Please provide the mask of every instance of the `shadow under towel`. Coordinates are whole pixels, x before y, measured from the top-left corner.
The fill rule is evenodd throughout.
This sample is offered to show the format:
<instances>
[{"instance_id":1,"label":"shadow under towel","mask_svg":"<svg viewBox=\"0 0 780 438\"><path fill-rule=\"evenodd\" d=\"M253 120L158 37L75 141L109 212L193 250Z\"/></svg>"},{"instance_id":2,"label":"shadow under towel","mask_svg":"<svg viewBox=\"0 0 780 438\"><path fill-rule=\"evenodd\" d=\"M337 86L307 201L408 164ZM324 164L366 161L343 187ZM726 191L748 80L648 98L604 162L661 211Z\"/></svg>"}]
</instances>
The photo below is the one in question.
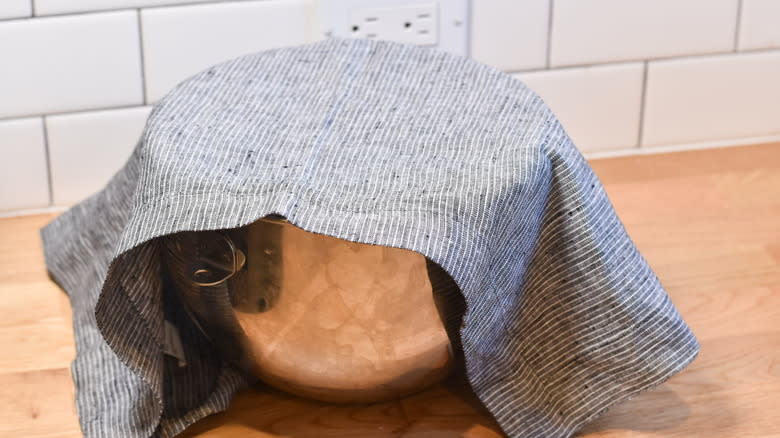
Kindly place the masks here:
<instances>
[{"instance_id":1,"label":"shadow under towel","mask_svg":"<svg viewBox=\"0 0 780 438\"><path fill-rule=\"evenodd\" d=\"M226 410L233 395L247 384L247 377L220 359L183 314L165 286L157 237L181 231L240 227L273 213L306 230L358 242L404 248L421 253L451 274L467 305L460 331L466 374L476 395L510 437L567 437L613 405L661 383L693 361L700 346L619 221L599 181L543 101L515 78L471 60L430 49L388 42L332 39L308 45L267 51L224 62L182 82L154 107L132 157L103 190L59 216L42 230L46 262L53 277L71 297L77 353L72 366L80 424L86 437L171 437L208 414ZM177 326L185 345L186 367L163 353L165 319Z\"/></svg>"}]
</instances>

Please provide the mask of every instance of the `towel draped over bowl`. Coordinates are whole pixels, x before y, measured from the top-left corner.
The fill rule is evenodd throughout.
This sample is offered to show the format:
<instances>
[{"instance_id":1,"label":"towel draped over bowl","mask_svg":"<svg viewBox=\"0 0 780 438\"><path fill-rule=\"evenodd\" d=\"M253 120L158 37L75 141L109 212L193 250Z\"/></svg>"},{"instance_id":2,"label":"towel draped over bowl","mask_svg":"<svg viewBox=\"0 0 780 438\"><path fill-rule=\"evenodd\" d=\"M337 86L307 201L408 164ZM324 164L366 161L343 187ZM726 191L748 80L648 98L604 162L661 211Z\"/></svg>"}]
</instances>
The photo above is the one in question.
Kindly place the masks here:
<instances>
[{"instance_id":1,"label":"towel draped over bowl","mask_svg":"<svg viewBox=\"0 0 780 438\"><path fill-rule=\"evenodd\" d=\"M480 63L433 49L380 41L330 39L307 45L265 51L224 62L185 80L154 106L132 156L103 190L65 212L42 229L46 263L52 276L68 294L72 304L77 356L72 366L79 420L85 437L171 437L205 416L226 410L233 395L247 385L247 377L219 357L185 315L163 281L159 237L184 230L207 230L239 227L273 213L306 230L358 242L404 248L422 253L453 277L467 306L458 330L468 384L510 437L567 437L613 405L661 383L693 361L700 346L617 217L602 185L544 102L516 78ZM165 352L166 321L176 327L183 341L186 367Z\"/></svg>"}]
</instances>

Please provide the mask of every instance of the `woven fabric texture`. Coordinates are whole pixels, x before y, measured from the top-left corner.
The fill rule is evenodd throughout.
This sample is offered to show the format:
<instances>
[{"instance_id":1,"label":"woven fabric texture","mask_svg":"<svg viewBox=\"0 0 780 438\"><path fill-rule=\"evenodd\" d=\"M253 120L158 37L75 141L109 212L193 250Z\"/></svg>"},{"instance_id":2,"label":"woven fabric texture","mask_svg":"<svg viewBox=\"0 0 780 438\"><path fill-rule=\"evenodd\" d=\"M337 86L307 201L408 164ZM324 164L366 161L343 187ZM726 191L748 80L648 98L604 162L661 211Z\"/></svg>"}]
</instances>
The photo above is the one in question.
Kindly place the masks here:
<instances>
[{"instance_id":1,"label":"woven fabric texture","mask_svg":"<svg viewBox=\"0 0 780 438\"><path fill-rule=\"evenodd\" d=\"M154 107L132 157L103 190L62 214L42 230L46 262L53 277L71 297L77 353L72 366L79 418L85 437L171 437L206 415L227 409L233 394L247 385L246 377L220 359L188 320L161 278L161 255L157 237L184 230L222 229L242 226L269 214L279 214L303 229L353 241L405 248L421 253L445 269L457 283L467 306L460 331L466 374L475 393L510 437L567 437L614 404L661 383L693 361L700 347L657 279L624 230L599 181L544 102L519 81L486 65L435 50L388 42L332 39L308 45L267 51L224 62L181 83ZM162 352L165 319L177 325L184 339L188 365L183 368Z\"/></svg>"}]
</instances>

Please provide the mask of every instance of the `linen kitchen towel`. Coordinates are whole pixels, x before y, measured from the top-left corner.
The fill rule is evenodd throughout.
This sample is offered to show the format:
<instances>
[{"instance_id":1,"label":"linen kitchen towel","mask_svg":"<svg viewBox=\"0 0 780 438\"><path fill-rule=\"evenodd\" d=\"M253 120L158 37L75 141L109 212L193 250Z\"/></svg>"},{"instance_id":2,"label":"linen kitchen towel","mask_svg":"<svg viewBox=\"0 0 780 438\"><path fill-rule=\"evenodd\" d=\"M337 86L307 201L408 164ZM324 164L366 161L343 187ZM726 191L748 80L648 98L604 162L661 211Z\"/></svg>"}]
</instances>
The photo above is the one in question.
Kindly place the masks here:
<instances>
[{"instance_id":1,"label":"linen kitchen towel","mask_svg":"<svg viewBox=\"0 0 780 438\"><path fill-rule=\"evenodd\" d=\"M42 230L47 267L72 300L77 356L72 366L80 424L86 437L171 437L206 415L226 410L234 393L248 384L245 376L218 356L173 300L161 277L161 252L156 238L180 231L241 227L269 214L279 214L305 230L355 241L418 251L447 271L455 281L467 305L459 330L465 373L476 395L510 437L567 437L611 406L665 381L690 363L698 353L698 343L655 276L626 233L600 183L545 103L517 79L474 61L435 50L389 42L331 39L317 43L248 55L217 65L181 83L154 107L132 156L103 190L59 216ZM185 366L163 352L167 319L180 331Z\"/></svg>"}]
</instances>

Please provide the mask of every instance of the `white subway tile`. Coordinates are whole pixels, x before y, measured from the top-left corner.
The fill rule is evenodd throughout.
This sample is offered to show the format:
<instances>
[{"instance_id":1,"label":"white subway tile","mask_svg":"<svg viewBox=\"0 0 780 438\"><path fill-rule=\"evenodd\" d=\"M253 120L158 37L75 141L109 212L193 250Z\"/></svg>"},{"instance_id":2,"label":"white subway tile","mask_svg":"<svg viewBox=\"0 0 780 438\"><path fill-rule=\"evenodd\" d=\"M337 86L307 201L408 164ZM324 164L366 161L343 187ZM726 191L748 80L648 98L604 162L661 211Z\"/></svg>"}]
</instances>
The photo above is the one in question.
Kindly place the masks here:
<instances>
[{"instance_id":1,"label":"white subway tile","mask_svg":"<svg viewBox=\"0 0 780 438\"><path fill-rule=\"evenodd\" d=\"M0 19L28 17L32 14L31 0L2 0L0 3Z\"/></svg>"},{"instance_id":2,"label":"white subway tile","mask_svg":"<svg viewBox=\"0 0 780 438\"><path fill-rule=\"evenodd\" d=\"M760 49L769 48L780 48L780 1L776 0L743 0L739 36L739 42L738 46L740 50Z\"/></svg>"},{"instance_id":3,"label":"white subway tile","mask_svg":"<svg viewBox=\"0 0 780 438\"><path fill-rule=\"evenodd\" d=\"M708 57L650 62L648 68L646 99L642 146L675 144L746 137L754 137L780 134L780 51L724 55Z\"/></svg>"},{"instance_id":4,"label":"white subway tile","mask_svg":"<svg viewBox=\"0 0 780 438\"><path fill-rule=\"evenodd\" d=\"M314 41L316 30L314 4L309 0L286 0L282 1L257 1L147 9L141 12L146 83L148 103L156 101L182 80L217 63L245 54L278 47L296 45Z\"/></svg>"},{"instance_id":5,"label":"white subway tile","mask_svg":"<svg viewBox=\"0 0 780 438\"><path fill-rule=\"evenodd\" d=\"M539 95L548 104L578 148L584 152L601 151L636 147L639 133L639 125L644 69L643 63L622 64L524 73L514 75Z\"/></svg>"},{"instance_id":6,"label":"white subway tile","mask_svg":"<svg viewBox=\"0 0 780 438\"><path fill-rule=\"evenodd\" d=\"M42 122L39 117L31 118L0 121L0 180L0 211L46 207L49 203L49 192L46 156Z\"/></svg>"},{"instance_id":7,"label":"white subway tile","mask_svg":"<svg viewBox=\"0 0 780 438\"><path fill-rule=\"evenodd\" d=\"M129 105L143 103L140 61L140 49L136 11L124 11L73 16L39 18L0 22L0 41L14 44L0 44L0 55L3 65L0 70L0 117L69 111L108 106Z\"/></svg>"},{"instance_id":8,"label":"white subway tile","mask_svg":"<svg viewBox=\"0 0 780 438\"><path fill-rule=\"evenodd\" d=\"M549 0L481 0L472 2L471 21L471 40L470 55L476 60L506 71L514 71L526 69L543 68L546 64L549 11Z\"/></svg>"},{"instance_id":9,"label":"white subway tile","mask_svg":"<svg viewBox=\"0 0 780 438\"><path fill-rule=\"evenodd\" d=\"M46 122L52 183L52 197L55 205L68 205L78 202L102 188L127 160L142 134L146 119L151 111L151 107L137 107L135 108L79 113L46 117Z\"/></svg>"},{"instance_id":10,"label":"white subway tile","mask_svg":"<svg viewBox=\"0 0 780 438\"><path fill-rule=\"evenodd\" d=\"M223 0L113 0L109 1L103 0L34 0L35 6L35 15L41 15L58 14L91 11L156 6L189 3L212 2L218 2Z\"/></svg>"},{"instance_id":11,"label":"white subway tile","mask_svg":"<svg viewBox=\"0 0 780 438\"><path fill-rule=\"evenodd\" d=\"M576 0L554 0L551 39L551 65L557 66L655 58L683 55L732 51L734 45L738 0Z\"/></svg>"}]
</instances>

